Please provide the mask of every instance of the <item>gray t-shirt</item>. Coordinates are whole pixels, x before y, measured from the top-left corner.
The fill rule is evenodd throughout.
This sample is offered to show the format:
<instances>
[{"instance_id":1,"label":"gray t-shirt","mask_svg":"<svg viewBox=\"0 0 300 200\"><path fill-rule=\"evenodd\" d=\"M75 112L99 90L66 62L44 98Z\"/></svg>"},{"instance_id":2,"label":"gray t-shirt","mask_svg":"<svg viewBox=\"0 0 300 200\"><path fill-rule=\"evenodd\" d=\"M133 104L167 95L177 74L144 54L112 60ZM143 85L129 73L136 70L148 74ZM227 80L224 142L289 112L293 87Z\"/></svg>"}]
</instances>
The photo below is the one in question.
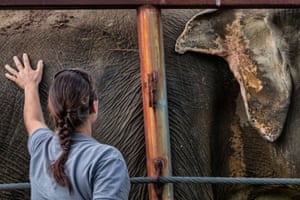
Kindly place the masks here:
<instances>
[{"instance_id":1,"label":"gray t-shirt","mask_svg":"<svg viewBox=\"0 0 300 200\"><path fill-rule=\"evenodd\" d=\"M66 200L70 199L75 200L127 200L130 187L130 181L126 164L120 152L114 147L100 143L91 137L83 134L76 133L72 135L72 144L65 167L72 186L72 190L71 195L66 187L63 187L56 183L49 170L50 163L56 160L61 153L61 149L58 136L47 128L41 128L34 131L29 138L28 145L28 149L31 156L30 167L31 200Z\"/></svg>"}]
</instances>

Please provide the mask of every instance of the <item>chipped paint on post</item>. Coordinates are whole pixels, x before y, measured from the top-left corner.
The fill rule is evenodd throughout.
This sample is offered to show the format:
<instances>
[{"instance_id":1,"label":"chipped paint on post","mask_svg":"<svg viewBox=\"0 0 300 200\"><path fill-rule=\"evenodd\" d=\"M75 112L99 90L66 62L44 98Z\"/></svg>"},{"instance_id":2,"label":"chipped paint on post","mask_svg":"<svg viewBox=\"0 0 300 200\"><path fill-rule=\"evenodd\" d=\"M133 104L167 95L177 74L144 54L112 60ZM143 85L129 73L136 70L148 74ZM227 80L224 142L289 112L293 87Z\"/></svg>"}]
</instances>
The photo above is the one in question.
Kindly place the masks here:
<instances>
[{"instance_id":1,"label":"chipped paint on post","mask_svg":"<svg viewBox=\"0 0 300 200\"><path fill-rule=\"evenodd\" d=\"M171 176L171 156L169 132L167 98L163 44L162 35L162 28L160 14L161 11L151 6L143 6L138 9L138 28L141 69L142 88L144 115L144 122L147 162L147 172L149 177L167 176ZM165 184L149 184L148 191L150 200L173 200L173 185L169 183ZM158 170L157 163L158 159L160 162L160 168Z\"/></svg>"}]
</instances>

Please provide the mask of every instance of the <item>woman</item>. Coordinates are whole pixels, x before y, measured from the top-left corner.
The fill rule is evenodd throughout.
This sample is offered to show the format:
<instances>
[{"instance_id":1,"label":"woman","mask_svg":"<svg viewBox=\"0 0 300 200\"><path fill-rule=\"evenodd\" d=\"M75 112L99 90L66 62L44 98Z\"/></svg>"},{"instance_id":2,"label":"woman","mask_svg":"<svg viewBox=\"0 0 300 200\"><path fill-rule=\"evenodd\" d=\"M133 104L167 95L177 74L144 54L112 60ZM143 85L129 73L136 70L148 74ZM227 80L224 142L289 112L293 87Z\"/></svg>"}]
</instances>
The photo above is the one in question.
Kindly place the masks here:
<instances>
[{"instance_id":1,"label":"woman","mask_svg":"<svg viewBox=\"0 0 300 200\"><path fill-rule=\"evenodd\" d=\"M75 69L69 69L58 72L55 76L49 91L48 102L49 112L55 123L56 131L54 132L49 129L45 123L40 103L38 86L42 78L43 68L43 64L42 60L38 61L36 71L31 68L30 62L27 54L23 54L23 63L15 56L13 57L17 70L8 65L4 65L8 73L4 74L8 79L14 82L24 90L25 97L24 104L24 120L25 126L29 135L28 148L31 157L30 164L31 199L35 200L46 199L54 200L55 199L63 200L72 199L117 199L128 199L128 195L130 188L130 184L127 167L121 153L115 148L107 145L101 144L92 138L92 126L97 117L98 103L94 82L89 74L83 70Z\"/></svg>"}]
</instances>

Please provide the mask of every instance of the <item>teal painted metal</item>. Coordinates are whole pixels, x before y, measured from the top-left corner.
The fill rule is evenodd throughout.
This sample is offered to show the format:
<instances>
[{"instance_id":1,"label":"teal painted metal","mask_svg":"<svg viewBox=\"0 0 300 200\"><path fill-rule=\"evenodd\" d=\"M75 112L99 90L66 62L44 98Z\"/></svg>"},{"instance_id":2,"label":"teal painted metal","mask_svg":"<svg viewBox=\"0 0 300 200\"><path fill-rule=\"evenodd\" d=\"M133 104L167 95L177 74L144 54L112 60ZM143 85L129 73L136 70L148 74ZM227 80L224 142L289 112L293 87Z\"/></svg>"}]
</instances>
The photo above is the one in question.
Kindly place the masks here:
<instances>
[{"instance_id":1,"label":"teal painted metal","mask_svg":"<svg viewBox=\"0 0 300 200\"><path fill-rule=\"evenodd\" d=\"M138 28L139 44L141 76L143 100L144 120L144 125L146 146L147 168L147 172L148 176L171 176L172 172L171 161L171 153L169 129L167 97L164 53L161 17L160 10L152 6L144 6L139 8L137 12L138 18ZM173 199L173 188L172 184L162 184L158 182L157 184L150 184L148 188L149 195L149 199L154 200L154 199L171 200Z\"/></svg>"}]
</instances>

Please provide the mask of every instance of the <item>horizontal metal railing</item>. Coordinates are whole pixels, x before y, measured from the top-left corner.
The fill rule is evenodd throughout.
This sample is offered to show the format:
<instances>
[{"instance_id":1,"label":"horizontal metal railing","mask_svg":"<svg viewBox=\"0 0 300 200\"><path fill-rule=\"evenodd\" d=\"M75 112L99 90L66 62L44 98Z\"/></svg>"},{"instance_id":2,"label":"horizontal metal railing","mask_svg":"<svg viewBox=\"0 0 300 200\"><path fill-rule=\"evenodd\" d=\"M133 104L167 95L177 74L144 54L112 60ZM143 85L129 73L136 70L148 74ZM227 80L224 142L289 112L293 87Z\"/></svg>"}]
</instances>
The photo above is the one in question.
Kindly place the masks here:
<instances>
[{"instance_id":1,"label":"horizontal metal railing","mask_svg":"<svg viewBox=\"0 0 300 200\"><path fill-rule=\"evenodd\" d=\"M165 1L159 0L109 0L111 1L103 0L59 0L61 1L53 0L0 0L0 9L11 8L23 8L27 7L36 8L95 8L125 9L132 8L134 9L144 5L151 5L155 6L159 8L221 8L225 7L254 8L259 8L264 7L268 8L289 7L295 8L300 6L300 1L296 0L253 0L249 1L225 0L163 0Z\"/></svg>"},{"instance_id":2,"label":"horizontal metal railing","mask_svg":"<svg viewBox=\"0 0 300 200\"><path fill-rule=\"evenodd\" d=\"M263 185L267 184L286 185L300 185L300 178L266 178L244 177L187 177L173 176L168 177L132 177L130 180L132 184L137 184L162 183L183 183L206 184L222 184L220 183L227 184L252 184ZM0 191L5 190L30 189L30 183L11 183L7 184L0 184Z\"/></svg>"}]
</instances>

